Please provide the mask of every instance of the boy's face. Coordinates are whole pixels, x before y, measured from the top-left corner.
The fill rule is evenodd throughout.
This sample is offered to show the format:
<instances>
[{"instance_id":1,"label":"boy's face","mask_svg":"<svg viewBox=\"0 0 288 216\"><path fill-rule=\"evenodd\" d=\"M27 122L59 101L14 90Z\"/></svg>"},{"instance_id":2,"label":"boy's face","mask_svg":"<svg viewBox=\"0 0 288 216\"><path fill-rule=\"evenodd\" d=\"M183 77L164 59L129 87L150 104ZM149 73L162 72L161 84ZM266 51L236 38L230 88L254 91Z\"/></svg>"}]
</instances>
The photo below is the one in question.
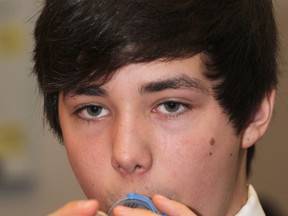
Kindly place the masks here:
<instances>
[{"instance_id":1,"label":"boy's face","mask_svg":"<svg viewBox=\"0 0 288 216\"><path fill-rule=\"evenodd\" d=\"M165 62L158 61L150 63L136 64L129 65L117 71L111 80L100 87L92 87L88 89L83 89L76 94L66 94L60 93L59 102L59 116L65 145L71 165L84 191L89 198L95 198L99 200L102 209L107 211L111 204L129 192L136 192L142 195L151 196L157 193L179 201L206 215L224 213L233 201L235 189L245 186L245 181L239 182L244 172L243 158L244 152L241 148L241 137L236 135L226 115L213 96L211 81L204 78L203 73L205 69L202 65L200 54L188 59Z\"/></svg>"}]
</instances>

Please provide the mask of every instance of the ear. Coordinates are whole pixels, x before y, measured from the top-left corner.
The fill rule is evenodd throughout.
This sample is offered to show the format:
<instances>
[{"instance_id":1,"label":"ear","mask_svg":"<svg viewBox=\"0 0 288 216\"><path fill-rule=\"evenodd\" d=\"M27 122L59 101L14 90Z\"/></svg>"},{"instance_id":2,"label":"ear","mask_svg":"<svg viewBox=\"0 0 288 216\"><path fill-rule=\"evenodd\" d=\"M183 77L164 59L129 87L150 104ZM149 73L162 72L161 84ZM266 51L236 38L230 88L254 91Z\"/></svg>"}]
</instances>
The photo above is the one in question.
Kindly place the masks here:
<instances>
[{"instance_id":1,"label":"ear","mask_svg":"<svg viewBox=\"0 0 288 216\"><path fill-rule=\"evenodd\" d=\"M275 89L274 89L268 93L263 99L255 114L251 120L249 124L243 132L242 147L246 149L250 147L256 143L256 141L260 139L266 131L268 127L273 113L275 97Z\"/></svg>"}]
</instances>

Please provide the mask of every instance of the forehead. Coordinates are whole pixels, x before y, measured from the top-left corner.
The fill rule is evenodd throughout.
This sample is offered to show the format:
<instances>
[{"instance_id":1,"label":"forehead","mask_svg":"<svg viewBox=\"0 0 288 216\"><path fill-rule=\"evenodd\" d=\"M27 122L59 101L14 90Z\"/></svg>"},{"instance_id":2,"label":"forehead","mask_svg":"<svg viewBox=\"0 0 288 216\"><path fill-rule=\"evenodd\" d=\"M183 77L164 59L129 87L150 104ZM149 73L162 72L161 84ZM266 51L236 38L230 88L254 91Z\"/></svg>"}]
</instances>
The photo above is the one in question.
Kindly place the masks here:
<instances>
[{"instance_id":1,"label":"forehead","mask_svg":"<svg viewBox=\"0 0 288 216\"><path fill-rule=\"evenodd\" d=\"M198 91L205 93L209 92L210 81L205 78L204 73L206 72L206 68L203 63L203 60L200 54L184 59L163 60L163 59L145 63L136 63L130 64L119 69L114 72L112 72L108 78L92 79L85 83L78 85L67 93L82 94L90 94L106 95L105 88L113 83L113 85L130 85L140 81L139 93L146 93L154 91L159 91L167 86L171 88L178 88L183 87L188 88L193 88ZM97 77L96 72L95 75Z\"/></svg>"}]
</instances>

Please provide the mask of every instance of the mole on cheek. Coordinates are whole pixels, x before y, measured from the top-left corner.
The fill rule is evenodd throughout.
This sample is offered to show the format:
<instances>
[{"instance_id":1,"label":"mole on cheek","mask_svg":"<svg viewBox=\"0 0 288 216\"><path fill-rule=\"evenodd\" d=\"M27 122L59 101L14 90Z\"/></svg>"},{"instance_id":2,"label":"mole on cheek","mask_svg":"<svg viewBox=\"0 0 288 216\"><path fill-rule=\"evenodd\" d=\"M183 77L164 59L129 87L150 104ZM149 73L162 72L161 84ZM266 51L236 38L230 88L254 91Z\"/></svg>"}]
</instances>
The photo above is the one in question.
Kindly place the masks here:
<instances>
[{"instance_id":1,"label":"mole on cheek","mask_svg":"<svg viewBox=\"0 0 288 216\"><path fill-rule=\"evenodd\" d=\"M216 143L214 138L211 138L211 140L209 142L211 146L214 146L215 144ZM212 152L210 152L209 155L212 156Z\"/></svg>"},{"instance_id":2,"label":"mole on cheek","mask_svg":"<svg viewBox=\"0 0 288 216\"><path fill-rule=\"evenodd\" d=\"M210 144L212 147L215 143L215 139L213 138L212 139L211 137Z\"/></svg>"}]
</instances>

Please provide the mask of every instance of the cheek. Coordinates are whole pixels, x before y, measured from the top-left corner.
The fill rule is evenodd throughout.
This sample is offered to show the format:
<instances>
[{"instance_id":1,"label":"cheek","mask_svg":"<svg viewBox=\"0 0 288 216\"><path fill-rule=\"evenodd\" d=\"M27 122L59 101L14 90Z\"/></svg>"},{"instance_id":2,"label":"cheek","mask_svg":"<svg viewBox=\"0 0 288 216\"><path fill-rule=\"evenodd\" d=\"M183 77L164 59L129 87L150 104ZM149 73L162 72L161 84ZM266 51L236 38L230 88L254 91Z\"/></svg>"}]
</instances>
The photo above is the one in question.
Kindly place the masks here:
<instances>
[{"instance_id":1,"label":"cheek","mask_svg":"<svg viewBox=\"0 0 288 216\"><path fill-rule=\"evenodd\" d=\"M169 176L175 177L179 183L185 181L189 179L188 181L193 182L202 169L201 167L204 166L206 160L209 160L209 153L208 155L209 150L203 147L203 141L199 137L195 139L196 136L192 136L188 137L185 135L178 134L178 135L173 134L170 136L166 136L165 142L165 148L161 149L160 158L162 162L161 165L165 166L165 169Z\"/></svg>"},{"instance_id":2,"label":"cheek","mask_svg":"<svg viewBox=\"0 0 288 216\"><path fill-rule=\"evenodd\" d=\"M104 168L103 164L109 163L104 156L103 150L100 145L97 144L97 140L91 141L88 137L87 139L82 137L80 138L76 136L67 136L70 138L66 140L64 135L64 142L69 161L74 173L80 184L83 190L88 197L97 196L99 197L102 192L98 187L96 191L96 185L102 185L103 178L104 172Z\"/></svg>"},{"instance_id":3,"label":"cheek","mask_svg":"<svg viewBox=\"0 0 288 216\"><path fill-rule=\"evenodd\" d=\"M239 151L239 146L237 138L233 134L233 130L225 136L220 136L220 132L216 130L210 130L214 132L208 136L205 134L200 135L195 133L172 135L166 139L166 144L167 142L165 155L170 158L166 158L167 164L167 172L175 188L174 190L179 192L184 203L188 202L194 205L200 200L205 200L207 194L219 194L220 191L226 190L225 187L232 184L237 170L237 166ZM215 199L220 198L211 196Z\"/></svg>"}]
</instances>

